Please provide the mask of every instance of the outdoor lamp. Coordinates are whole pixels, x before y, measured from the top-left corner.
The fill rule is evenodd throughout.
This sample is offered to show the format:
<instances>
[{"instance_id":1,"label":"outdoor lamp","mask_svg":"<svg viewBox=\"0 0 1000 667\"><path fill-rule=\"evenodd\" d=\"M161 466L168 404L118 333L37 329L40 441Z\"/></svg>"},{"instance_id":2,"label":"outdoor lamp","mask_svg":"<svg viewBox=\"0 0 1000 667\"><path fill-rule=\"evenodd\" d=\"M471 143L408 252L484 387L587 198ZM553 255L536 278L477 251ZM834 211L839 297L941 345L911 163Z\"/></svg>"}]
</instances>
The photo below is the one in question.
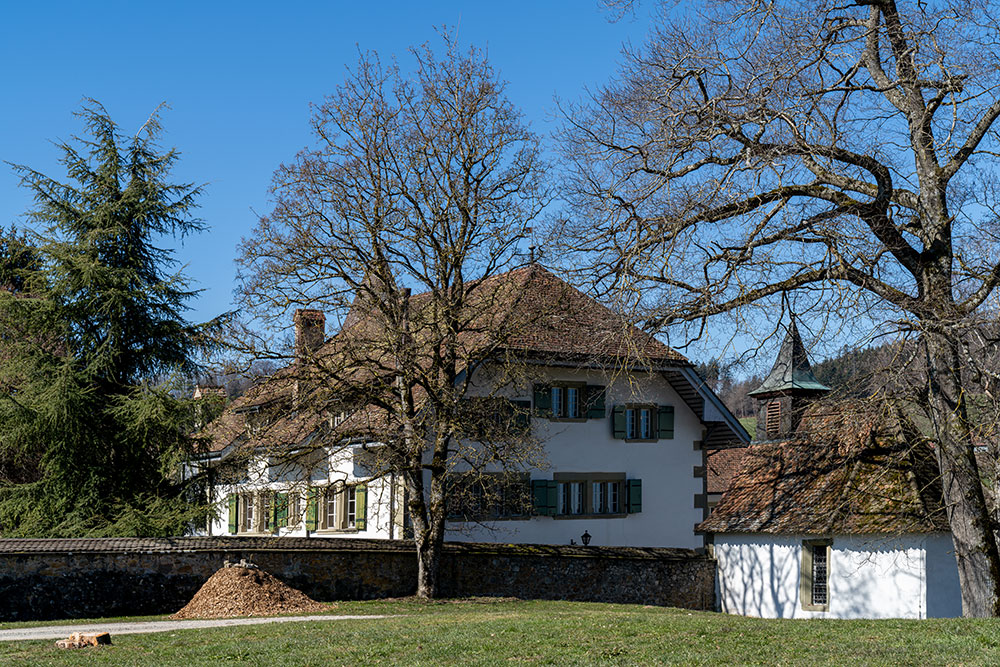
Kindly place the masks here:
<instances>
[{"instance_id":1,"label":"outdoor lamp","mask_svg":"<svg viewBox=\"0 0 1000 667\"><path fill-rule=\"evenodd\" d=\"M582 544L585 546L589 545L590 542L592 538L592 536L585 530L584 534L581 537Z\"/></svg>"}]
</instances>

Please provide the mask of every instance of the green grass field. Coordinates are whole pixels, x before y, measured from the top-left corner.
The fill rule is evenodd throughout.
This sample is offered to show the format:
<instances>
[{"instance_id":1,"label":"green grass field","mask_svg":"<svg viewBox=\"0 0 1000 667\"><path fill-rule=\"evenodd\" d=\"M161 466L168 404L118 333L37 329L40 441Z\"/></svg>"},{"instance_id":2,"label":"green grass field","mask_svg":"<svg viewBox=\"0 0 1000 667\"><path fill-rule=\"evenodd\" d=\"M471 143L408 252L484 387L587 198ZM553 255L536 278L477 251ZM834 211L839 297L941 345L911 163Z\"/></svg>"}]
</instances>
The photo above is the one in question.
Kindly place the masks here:
<instances>
[{"instance_id":1,"label":"green grass field","mask_svg":"<svg viewBox=\"0 0 1000 667\"><path fill-rule=\"evenodd\" d=\"M236 665L500 664L517 663L550 664L817 665L1000 665L1000 621L954 620L906 621L774 621L642 606L538 601L465 601L426 603L411 601L340 602L332 612L347 614L400 614L392 619L291 623L113 637L114 646L61 651L50 641L0 643L0 665Z\"/></svg>"}]
</instances>

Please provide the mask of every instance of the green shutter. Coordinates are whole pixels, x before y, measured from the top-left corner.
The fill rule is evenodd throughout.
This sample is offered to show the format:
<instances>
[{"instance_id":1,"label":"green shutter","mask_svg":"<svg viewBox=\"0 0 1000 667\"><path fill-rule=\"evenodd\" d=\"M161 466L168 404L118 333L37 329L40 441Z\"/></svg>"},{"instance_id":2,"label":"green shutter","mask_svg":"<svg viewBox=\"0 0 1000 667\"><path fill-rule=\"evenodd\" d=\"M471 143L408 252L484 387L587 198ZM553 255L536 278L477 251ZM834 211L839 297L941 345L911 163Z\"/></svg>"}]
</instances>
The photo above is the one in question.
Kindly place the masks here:
<instances>
[{"instance_id":1,"label":"green shutter","mask_svg":"<svg viewBox=\"0 0 1000 667\"><path fill-rule=\"evenodd\" d=\"M586 404L587 408L586 419L603 419L606 417L605 394L605 387L597 385L587 385L585 388Z\"/></svg>"},{"instance_id":2,"label":"green shutter","mask_svg":"<svg viewBox=\"0 0 1000 667\"><path fill-rule=\"evenodd\" d=\"M367 486L363 484L355 487L355 526L358 531L366 530L367 504Z\"/></svg>"},{"instance_id":3,"label":"green shutter","mask_svg":"<svg viewBox=\"0 0 1000 667\"><path fill-rule=\"evenodd\" d=\"M665 406L659 406L658 411L658 437L661 439L674 439L674 407L670 405Z\"/></svg>"},{"instance_id":4,"label":"green shutter","mask_svg":"<svg viewBox=\"0 0 1000 667\"><path fill-rule=\"evenodd\" d=\"M556 511L556 505L557 489L556 482L552 480L532 480L531 484L533 504L535 514L543 516L553 516Z\"/></svg>"},{"instance_id":5,"label":"green shutter","mask_svg":"<svg viewBox=\"0 0 1000 667\"><path fill-rule=\"evenodd\" d=\"M627 502L626 511L629 513L637 513L641 512L642 502L641 479L631 479L627 481Z\"/></svg>"},{"instance_id":6,"label":"green shutter","mask_svg":"<svg viewBox=\"0 0 1000 667\"><path fill-rule=\"evenodd\" d=\"M289 497L287 493L276 493L274 497L275 524L275 528L286 527L288 523L289 506L288 501Z\"/></svg>"},{"instance_id":7,"label":"green shutter","mask_svg":"<svg viewBox=\"0 0 1000 667\"><path fill-rule=\"evenodd\" d=\"M514 428L522 432L526 433L530 432L531 420L531 402L524 400L516 400L512 402L515 410L514 415Z\"/></svg>"},{"instance_id":8,"label":"green shutter","mask_svg":"<svg viewBox=\"0 0 1000 667\"><path fill-rule=\"evenodd\" d=\"M625 406L621 405L613 407L612 418L612 423L613 437L616 439L626 439L626 425Z\"/></svg>"},{"instance_id":9,"label":"green shutter","mask_svg":"<svg viewBox=\"0 0 1000 667\"><path fill-rule=\"evenodd\" d=\"M549 514L553 516L557 514L558 502L558 483L554 480L547 480L547 498Z\"/></svg>"},{"instance_id":10,"label":"green shutter","mask_svg":"<svg viewBox=\"0 0 1000 667\"><path fill-rule=\"evenodd\" d=\"M319 489L313 488L309 488L307 492L307 497L306 518L305 522L307 531L313 531L317 530L318 524L319 508L318 497Z\"/></svg>"},{"instance_id":11,"label":"green shutter","mask_svg":"<svg viewBox=\"0 0 1000 667\"><path fill-rule=\"evenodd\" d=\"M534 387L534 407L536 415L544 417L552 417L551 392L551 386L543 384L536 384Z\"/></svg>"},{"instance_id":12,"label":"green shutter","mask_svg":"<svg viewBox=\"0 0 1000 667\"><path fill-rule=\"evenodd\" d=\"M237 534L239 525L238 514L239 498L237 494L230 494L228 498L228 508L229 512L228 519L228 529L230 534Z\"/></svg>"}]
</instances>

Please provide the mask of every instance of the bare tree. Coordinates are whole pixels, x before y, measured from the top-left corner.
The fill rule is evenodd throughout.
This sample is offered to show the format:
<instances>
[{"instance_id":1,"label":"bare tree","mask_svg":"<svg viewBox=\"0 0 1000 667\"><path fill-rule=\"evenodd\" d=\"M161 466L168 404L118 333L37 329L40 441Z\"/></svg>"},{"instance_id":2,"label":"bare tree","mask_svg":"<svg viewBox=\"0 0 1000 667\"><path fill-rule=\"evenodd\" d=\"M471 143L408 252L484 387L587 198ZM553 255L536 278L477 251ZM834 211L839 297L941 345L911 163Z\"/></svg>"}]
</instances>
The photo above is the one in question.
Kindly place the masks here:
<instances>
[{"instance_id":1,"label":"bare tree","mask_svg":"<svg viewBox=\"0 0 1000 667\"><path fill-rule=\"evenodd\" d=\"M912 339L922 373L920 403L933 432L959 568L965 616L994 616L1000 611L1000 555L974 452L966 379L974 374L991 396L997 377L977 363L967 344L984 320L994 317L1000 269L995 168L1000 110L1000 12L993 3L974 0L899 2L892 0L811 3L749 1L708 4L703 13L666 13L644 48L626 51L621 76L570 113L564 152L575 167L569 184L585 234L575 235L598 282L632 296L654 330L684 321L703 328L706 318L729 313L742 321L756 308L776 306L782 293L795 294L797 310L849 322L876 323L883 335L890 329Z\"/></svg>"},{"instance_id":2,"label":"bare tree","mask_svg":"<svg viewBox=\"0 0 1000 667\"><path fill-rule=\"evenodd\" d=\"M384 66L375 54L364 54L341 86L314 111L312 123L316 144L276 171L273 188L274 208L242 245L240 296L257 332L284 326L293 307L323 310L338 332L329 344L297 350L296 363L273 380L292 388L287 409L331 418L325 437L314 440L329 448L345 442L378 442L367 451L366 463L373 476L391 472L403 477L418 555L418 596L435 596L446 515L447 475L459 462L476 470L491 465L535 465L518 409L486 425L466 399L474 377L481 379L484 363L493 375L483 401L498 397L512 380L504 349L525 321L517 305L523 284L495 277L524 263L518 245L548 202L539 143L505 95L505 86L478 49L461 52L446 34L446 52L439 59L428 46L411 50L416 69L405 74L396 63ZM258 358L288 357L287 341L258 336L247 352ZM318 426L310 423L304 431L289 431L293 443Z\"/></svg>"}]
</instances>

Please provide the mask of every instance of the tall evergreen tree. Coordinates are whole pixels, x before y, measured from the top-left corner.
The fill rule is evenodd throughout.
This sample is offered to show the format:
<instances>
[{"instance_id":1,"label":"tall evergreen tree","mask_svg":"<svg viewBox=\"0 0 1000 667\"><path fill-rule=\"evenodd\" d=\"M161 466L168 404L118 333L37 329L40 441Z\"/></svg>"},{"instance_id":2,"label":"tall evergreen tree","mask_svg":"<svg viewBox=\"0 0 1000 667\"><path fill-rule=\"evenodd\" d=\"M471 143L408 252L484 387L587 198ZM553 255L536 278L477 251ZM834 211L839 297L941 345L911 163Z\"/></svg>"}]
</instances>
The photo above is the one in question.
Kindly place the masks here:
<instances>
[{"instance_id":1,"label":"tall evergreen tree","mask_svg":"<svg viewBox=\"0 0 1000 667\"><path fill-rule=\"evenodd\" d=\"M176 534L199 512L177 471L192 443L189 436L194 412L186 401L173 397L163 380L193 373L195 348L204 339L205 327L189 324L184 317L185 303L195 295L181 274L171 272L176 259L157 242L202 230L202 222L191 215L201 188L169 182L169 172L179 156L175 150L161 150L156 141L161 130L157 111L133 137L124 137L101 104L90 100L78 114L85 123L87 137L59 144L69 181L64 183L24 166L15 166L23 185L32 191L36 205L30 215L39 231L34 236L38 263L20 273L31 289L0 294L0 317L16 322L22 333L20 341L2 341L6 351L0 357L0 460L36 463L26 479L0 478L0 534L5 536L138 535Z\"/></svg>"}]
</instances>

